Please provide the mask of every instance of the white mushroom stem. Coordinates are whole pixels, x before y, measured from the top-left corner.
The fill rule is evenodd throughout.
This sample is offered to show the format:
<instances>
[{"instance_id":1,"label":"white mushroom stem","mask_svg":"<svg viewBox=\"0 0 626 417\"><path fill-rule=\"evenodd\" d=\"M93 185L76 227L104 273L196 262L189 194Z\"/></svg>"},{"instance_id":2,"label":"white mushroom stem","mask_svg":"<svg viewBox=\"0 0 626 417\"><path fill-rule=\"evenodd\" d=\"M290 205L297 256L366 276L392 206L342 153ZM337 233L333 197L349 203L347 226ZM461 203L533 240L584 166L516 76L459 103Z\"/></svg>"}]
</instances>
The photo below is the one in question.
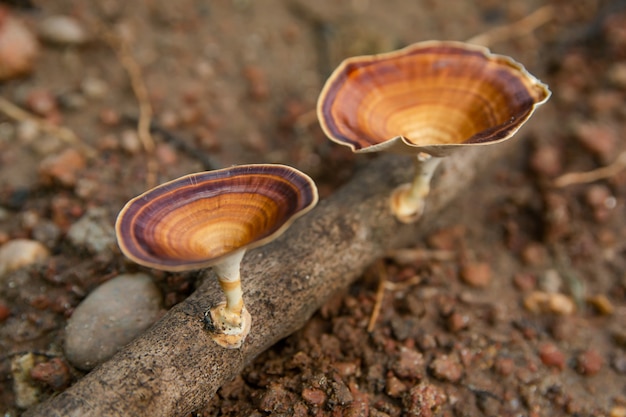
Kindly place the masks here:
<instances>
[{"instance_id":1,"label":"white mushroom stem","mask_svg":"<svg viewBox=\"0 0 626 417\"><path fill-rule=\"evenodd\" d=\"M243 301L240 274L240 265L245 253L244 249L234 252L220 263L213 266L213 269L217 276L220 285L226 297L226 304L224 308L229 315L233 315L240 317L244 305Z\"/></svg>"},{"instance_id":2,"label":"white mushroom stem","mask_svg":"<svg viewBox=\"0 0 626 417\"><path fill-rule=\"evenodd\" d=\"M213 269L218 279L220 285L226 297L226 302L218 305L211 308L207 314L210 320L210 329L213 334L213 340L220 345L227 348L239 348L249 332L251 323L251 318L244 306L240 276L240 265L246 249L242 249L234 252L218 264L214 265Z\"/></svg>"},{"instance_id":3,"label":"white mushroom stem","mask_svg":"<svg viewBox=\"0 0 626 417\"><path fill-rule=\"evenodd\" d=\"M412 182L400 186L394 190L391 199L391 207L392 211L399 221L406 223L412 223L418 220L424 210L425 204L425 200L429 193L431 180L437 168L442 160L442 158L432 156L421 152L416 158L415 168L416 172Z\"/></svg>"}]
</instances>

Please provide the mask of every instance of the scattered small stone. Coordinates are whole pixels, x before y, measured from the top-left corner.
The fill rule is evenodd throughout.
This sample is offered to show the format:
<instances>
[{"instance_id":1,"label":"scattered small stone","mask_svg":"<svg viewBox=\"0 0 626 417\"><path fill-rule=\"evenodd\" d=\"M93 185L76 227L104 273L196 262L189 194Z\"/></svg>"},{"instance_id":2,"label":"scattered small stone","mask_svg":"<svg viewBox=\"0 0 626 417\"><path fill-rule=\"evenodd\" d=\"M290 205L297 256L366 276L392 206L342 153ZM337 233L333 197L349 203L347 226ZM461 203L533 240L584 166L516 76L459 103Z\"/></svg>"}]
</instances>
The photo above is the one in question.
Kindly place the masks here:
<instances>
[{"instance_id":1,"label":"scattered small stone","mask_svg":"<svg viewBox=\"0 0 626 417\"><path fill-rule=\"evenodd\" d=\"M16 138L21 142L25 144L30 144L39 136L40 132L39 128L36 122L29 120L20 121L17 127Z\"/></svg>"},{"instance_id":2,"label":"scattered small stone","mask_svg":"<svg viewBox=\"0 0 626 417\"><path fill-rule=\"evenodd\" d=\"M464 265L461 270L461 277L464 282L473 287L481 288L486 287L490 283L492 276L492 272L491 267L488 263L484 262L472 262Z\"/></svg>"},{"instance_id":3,"label":"scattered small stone","mask_svg":"<svg viewBox=\"0 0 626 417\"><path fill-rule=\"evenodd\" d=\"M255 100L261 101L267 99L269 96L269 88L267 80L265 74L259 67L255 66L249 66L244 69L244 75L248 82L249 86L249 93L251 97Z\"/></svg>"},{"instance_id":4,"label":"scattered small stone","mask_svg":"<svg viewBox=\"0 0 626 417\"><path fill-rule=\"evenodd\" d=\"M613 406L609 412L609 417L626 417L626 406L620 406L622 405L618 406Z\"/></svg>"},{"instance_id":5,"label":"scattered small stone","mask_svg":"<svg viewBox=\"0 0 626 417\"><path fill-rule=\"evenodd\" d=\"M513 359L508 357L498 356L494 363L494 370L499 374L506 377L512 374L515 368L515 363Z\"/></svg>"},{"instance_id":6,"label":"scattered small stone","mask_svg":"<svg viewBox=\"0 0 626 417\"><path fill-rule=\"evenodd\" d=\"M54 44L63 45L81 45L89 41L89 36L82 24L75 19L71 17L63 15L54 15L43 18L38 25L38 34L43 41Z\"/></svg>"},{"instance_id":7,"label":"scattered small stone","mask_svg":"<svg viewBox=\"0 0 626 417\"><path fill-rule=\"evenodd\" d=\"M535 266L535 267L545 265L548 258L548 254L544 245L536 242L531 242L525 246L522 250L521 255L522 259L526 265Z\"/></svg>"},{"instance_id":8,"label":"scattered small stone","mask_svg":"<svg viewBox=\"0 0 626 417\"><path fill-rule=\"evenodd\" d=\"M11 313L11 311L7 305L0 301L0 323L4 322L10 315Z\"/></svg>"},{"instance_id":9,"label":"scattered small stone","mask_svg":"<svg viewBox=\"0 0 626 417\"><path fill-rule=\"evenodd\" d=\"M15 397L15 405L21 409L26 409L38 403L41 395L41 390L39 386L34 384L30 375L31 371L37 362L37 356L30 352L20 355L14 356L11 361L11 376L13 380L13 390Z\"/></svg>"},{"instance_id":10,"label":"scattered small stone","mask_svg":"<svg viewBox=\"0 0 626 417\"><path fill-rule=\"evenodd\" d=\"M542 291L549 293L556 293L560 291L563 286L563 280L559 272L555 269L550 268L552 269L548 269L540 276L539 285Z\"/></svg>"},{"instance_id":11,"label":"scattered small stone","mask_svg":"<svg viewBox=\"0 0 626 417\"><path fill-rule=\"evenodd\" d=\"M514 284L519 290L524 291L531 291L535 289L537 285L537 277L533 274L521 272L516 274L513 279Z\"/></svg>"},{"instance_id":12,"label":"scattered small stone","mask_svg":"<svg viewBox=\"0 0 626 417\"><path fill-rule=\"evenodd\" d=\"M302 390L302 398L308 403L315 406L320 406L324 404L327 398L327 397L324 391L320 389L307 387Z\"/></svg>"},{"instance_id":13,"label":"scattered small stone","mask_svg":"<svg viewBox=\"0 0 626 417\"><path fill-rule=\"evenodd\" d=\"M261 398L259 404L259 409L268 413L281 413L285 415L289 412L290 404L294 404L295 396L292 392L286 390L282 384L278 383L271 383Z\"/></svg>"},{"instance_id":14,"label":"scattered small stone","mask_svg":"<svg viewBox=\"0 0 626 417\"><path fill-rule=\"evenodd\" d=\"M77 368L88 370L106 360L150 326L161 314L162 297L160 291L147 274L124 274L116 277L98 287L83 300L75 309L66 326L65 353L68 360Z\"/></svg>"},{"instance_id":15,"label":"scattered small stone","mask_svg":"<svg viewBox=\"0 0 626 417\"><path fill-rule=\"evenodd\" d=\"M432 417L440 414L437 412L438 408L446 403L447 397L444 391L440 388L434 385L423 382L410 389L409 394L404 397L403 403L406 414L408 416Z\"/></svg>"},{"instance_id":16,"label":"scattered small stone","mask_svg":"<svg viewBox=\"0 0 626 417\"><path fill-rule=\"evenodd\" d=\"M37 241L26 239L14 239L0 246L0 277L8 273L23 267L31 265L45 260L50 257L50 252L44 245Z\"/></svg>"},{"instance_id":17,"label":"scattered small stone","mask_svg":"<svg viewBox=\"0 0 626 417\"><path fill-rule=\"evenodd\" d=\"M400 378L416 379L420 379L424 377L425 369L425 360L422 354L416 350L405 347L400 347L397 359L394 363L392 367L393 372Z\"/></svg>"},{"instance_id":18,"label":"scattered small stone","mask_svg":"<svg viewBox=\"0 0 626 417\"><path fill-rule=\"evenodd\" d=\"M538 147L531 156L530 162L530 166L535 173L551 178L559 175L562 171L562 152L558 147L546 144Z\"/></svg>"},{"instance_id":19,"label":"scattered small stone","mask_svg":"<svg viewBox=\"0 0 626 417\"><path fill-rule=\"evenodd\" d=\"M586 201L593 211L594 219L598 222L603 222L607 220L615 207L617 206L617 200L612 194L610 189L606 186L601 184L594 184L588 188L585 194Z\"/></svg>"},{"instance_id":20,"label":"scattered small stone","mask_svg":"<svg viewBox=\"0 0 626 417\"><path fill-rule=\"evenodd\" d=\"M622 62L618 62L611 65L608 70L607 76L610 81L617 86L622 88L626 88L626 63Z\"/></svg>"},{"instance_id":21,"label":"scattered small stone","mask_svg":"<svg viewBox=\"0 0 626 417\"><path fill-rule=\"evenodd\" d=\"M527 296L524 300L524 305L526 309L536 314L543 313L552 313L560 315L570 315L574 313L576 309L574 301L569 297L560 293L549 293L541 291L534 291Z\"/></svg>"},{"instance_id":22,"label":"scattered small stone","mask_svg":"<svg viewBox=\"0 0 626 417\"><path fill-rule=\"evenodd\" d=\"M33 380L41 382L47 385L56 391L60 391L68 387L71 381L71 378L69 368L65 362L60 358L52 358L51 360L37 364L30 370L30 375Z\"/></svg>"},{"instance_id":23,"label":"scattered small stone","mask_svg":"<svg viewBox=\"0 0 626 417\"><path fill-rule=\"evenodd\" d=\"M603 294L599 294L588 298L588 303L594 307L601 315L610 315L614 314L615 308L612 302Z\"/></svg>"},{"instance_id":24,"label":"scattered small stone","mask_svg":"<svg viewBox=\"0 0 626 417\"><path fill-rule=\"evenodd\" d=\"M83 93L87 98L95 100L99 100L105 97L109 91L109 87L107 83L103 80L92 76L89 76L82 80L80 88Z\"/></svg>"},{"instance_id":25,"label":"scattered small stone","mask_svg":"<svg viewBox=\"0 0 626 417\"><path fill-rule=\"evenodd\" d=\"M73 148L69 148L59 153L45 158L39 165L39 174L42 182L47 185L57 183L64 186L71 187L75 185L80 173L86 167L86 159L80 152Z\"/></svg>"},{"instance_id":26,"label":"scattered small stone","mask_svg":"<svg viewBox=\"0 0 626 417\"><path fill-rule=\"evenodd\" d=\"M136 131L128 129L121 132L120 143L122 149L131 155L136 155L142 151L142 145L138 135Z\"/></svg>"},{"instance_id":27,"label":"scattered small stone","mask_svg":"<svg viewBox=\"0 0 626 417\"><path fill-rule=\"evenodd\" d=\"M170 166L175 165L178 161L178 156L175 149L168 144L160 143L156 147L156 156L159 163L163 166Z\"/></svg>"},{"instance_id":28,"label":"scattered small stone","mask_svg":"<svg viewBox=\"0 0 626 417\"><path fill-rule=\"evenodd\" d=\"M26 104L27 108L36 114L42 116L48 116L59 111L57 101L54 95L47 89L36 89L31 91L26 98Z\"/></svg>"},{"instance_id":29,"label":"scattered small stone","mask_svg":"<svg viewBox=\"0 0 626 417\"><path fill-rule=\"evenodd\" d=\"M463 368L457 358L449 355L442 354L436 357L431 363L429 368L435 378L454 383L459 381L463 374Z\"/></svg>"},{"instance_id":30,"label":"scattered small stone","mask_svg":"<svg viewBox=\"0 0 626 417\"><path fill-rule=\"evenodd\" d=\"M88 208L86 213L76 222L69 228L67 235L71 242L76 246L81 248L85 248L94 253L102 253L112 250L116 244L115 232L106 209L99 207Z\"/></svg>"},{"instance_id":31,"label":"scattered small stone","mask_svg":"<svg viewBox=\"0 0 626 417\"><path fill-rule=\"evenodd\" d=\"M39 54L39 45L35 36L22 21L13 15L8 8L0 5L0 81L8 80L14 78L31 73L33 70L35 62Z\"/></svg>"},{"instance_id":32,"label":"scattered small stone","mask_svg":"<svg viewBox=\"0 0 626 417\"><path fill-rule=\"evenodd\" d=\"M467 328L470 324L470 315L464 314L458 312L454 312L449 315L446 321L448 330L454 333L458 332Z\"/></svg>"},{"instance_id":33,"label":"scattered small stone","mask_svg":"<svg viewBox=\"0 0 626 417\"><path fill-rule=\"evenodd\" d=\"M539 356L543 364L549 367L555 368L561 371L565 368L565 356L554 343L543 343L539 348Z\"/></svg>"},{"instance_id":34,"label":"scattered small stone","mask_svg":"<svg viewBox=\"0 0 626 417\"><path fill-rule=\"evenodd\" d=\"M352 403L354 399L348 387L339 377L335 377L333 382L331 382L331 396L328 403L334 404L338 404L342 406Z\"/></svg>"},{"instance_id":35,"label":"scattered small stone","mask_svg":"<svg viewBox=\"0 0 626 417\"><path fill-rule=\"evenodd\" d=\"M406 384L405 384L392 373L388 373L385 384L386 388L385 393L393 398L397 398L401 397L403 393L407 391L408 388Z\"/></svg>"},{"instance_id":36,"label":"scattered small stone","mask_svg":"<svg viewBox=\"0 0 626 417\"><path fill-rule=\"evenodd\" d=\"M601 369L604 363L602 356L594 349L588 349L577 356L576 361L576 370L583 375L590 376L598 373Z\"/></svg>"}]
</instances>

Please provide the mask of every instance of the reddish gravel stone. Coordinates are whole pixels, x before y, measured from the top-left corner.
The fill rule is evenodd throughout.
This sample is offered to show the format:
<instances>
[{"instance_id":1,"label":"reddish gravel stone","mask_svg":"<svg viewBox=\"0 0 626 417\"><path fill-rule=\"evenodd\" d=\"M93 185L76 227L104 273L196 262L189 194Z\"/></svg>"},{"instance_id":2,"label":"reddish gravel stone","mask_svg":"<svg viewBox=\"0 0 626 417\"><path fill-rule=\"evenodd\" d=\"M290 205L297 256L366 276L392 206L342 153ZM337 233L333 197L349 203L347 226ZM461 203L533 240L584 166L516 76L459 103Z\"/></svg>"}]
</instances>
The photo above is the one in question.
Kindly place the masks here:
<instances>
[{"instance_id":1,"label":"reddish gravel stone","mask_svg":"<svg viewBox=\"0 0 626 417\"><path fill-rule=\"evenodd\" d=\"M551 343L546 343L541 345L539 349L539 356L543 364L549 367L555 368L562 371L565 367L565 356L558 348L555 344Z\"/></svg>"},{"instance_id":2,"label":"reddish gravel stone","mask_svg":"<svg viewBox=\"0 0 626 417\"><path fill-rule=\"evenodd\" d=\"M590 376L598 373L601 369L604 363L602 356L594 349L588 349L577 356L576 361L576 370L580 373L584 375Z\"/></svg>"},{"instance_id":3,"label":"reddish gravel stone","mask_svg":"<svg viewBox=\"0 0 626 417\"><path fill-rule=\"evenodd\" d=\"M8 306L2 303L0 303L0 323L5 321L10 315L10 310Z\"/></svg>"},{"instance_id":4,"label":"reddish gravel stone","mask_svg":"<svg viewBox=\"0 0 626 417\"><path fill-rule=\"evenodd\" d=\"M315 388L304 388L302 391L302 398L308 403L312 405L319 406L323 405L326 400L327 396L322 390Z\"/></svg>"},{"instance_id":5,"label":"reddish gravel stone","mask_svg":"<svg viewBox=\"0 0 626 417\"><path fill-rule=\"evenodd\" d=\"M391 373L389 373L386 380L385 384L386 388L385 392L391 397L395 398L399 398L408 388L406 384L405 384L395 376Z\"/></svg>"},{"instance_id":6,"label":"reddish gravel stone","mask_svg":"<svg viewBox=\"0 0 626 417\"><path fill-rule=\"evenodd\" d=\"M515 363L512 358L504 357L497 357L494 363L494 371L501 375L506 376L511 375L515 368Z\"/></svg>"},{"instance_id":7,"label":"reddish gravel stone","mask_svg":"<svg viewBox=\"0 0 626 417\"><path fill-rule=\"evenodd\" d=\"M58 154L48 156L39 164L39 173L42 180L45 184L58 183L65 186L75 186L79 173L86 167L86 158L74 148L69 148Z\"/></svg>"},{"instance_id":8,"label":"reddish gravel stone","mask_svg":"<svg viewBox=\"0 0 626 417\"><path fill-rule=\"evenodd\" d=\"M60 358L54 358L49 361L37 364L32 369L30 373L31 377L36 381L42 382L49 386L56 391L62 390L69 386L71 379L69 368L67 364Z\"/></svg>"},{"instance_id":9,"label":"reddish gravel stone","mask_svg":"<svg viewBox=\"0 0 626 417\"><path fill-rule=\"evenodd\" d=\"M445 393L439 388L434 385L425 383L421 383L411 388L404 401L405 414L404 415L412 417L431 417L437 415L437 408L445 403L447 398Z\"/></svg>"},{"instance_id":10,"label":"reddish gravel stone","mask_svg":"<svg viewBox=\"0 0 626 417\"><path fill-rule=\"evenodd\" d=\"M450 382L458 382L461 378L463 374L463 369L457 358L446 355L440 355L431 362L430 369L434 377L438 379Z\"/></svg>"},{"instance_id":11,"label":"reddish gravel stone","mask_svg":"<svg viewBox=\"0 0 626 417\"><path fill-rule=\"evenodd\" d=\"M476 287L486 287L490 283L492 276L492 272L491 267L488 263L484 262L472 262L464 265L461 271L461 277L464 282L471 286Z\"/></svg>"},{"instance_id":12,"label":"reddish gravel stone","mask_svg":"<svg viewBox=\"0 0 626 417\"><path fill-rule=\"evenodd\" d=\"M424 377L425 369L424 370L425 363L423 355L418 351L404 347L401 347L398 356L397 361L394 363L392 368L394 373L400 378L419 379Z\"/></svg>"}]
</instances>

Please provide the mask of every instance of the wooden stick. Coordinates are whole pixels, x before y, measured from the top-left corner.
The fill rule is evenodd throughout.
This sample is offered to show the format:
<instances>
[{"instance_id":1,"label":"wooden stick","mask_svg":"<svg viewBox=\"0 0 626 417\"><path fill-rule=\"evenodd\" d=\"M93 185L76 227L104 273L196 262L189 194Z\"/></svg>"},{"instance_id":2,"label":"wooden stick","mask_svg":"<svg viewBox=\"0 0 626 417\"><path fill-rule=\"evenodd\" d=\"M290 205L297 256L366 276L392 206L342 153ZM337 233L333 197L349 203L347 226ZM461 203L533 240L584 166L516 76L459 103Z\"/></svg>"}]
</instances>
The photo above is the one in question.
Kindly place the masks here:
<instances>
[{"instance_id":1,"label":"wooden stick","mask_svg":"<svg viewBox=\"0 0 626 417\"><path fill-rule=\"evenodd\" d=\"M273 344L302 327L316 310L332 296L352 283L371 264L390 250L415 244L430 230L441 225L437 220L458 194L470 188L470 182L489 164L511 147L512 141L505 144L473 147L446 158L436 176L422 220L414 225L401 224L389 212L389 196L396 186L409 180L412 174L412 159L393 155L382 156L355 173L354 179L297 222L279 239L261 248L250 251L242 261L242 279L245 302L252 316L251 332L240 350L225 349L215 344L203 326L203 313L221 300L221 292L213 274L187 299L174 307L156 324L137 339L68 389L27 412L25 416L109 416L148 415L156 417L184 415L205 405L220 386L241 372L245 365Z\"/></svg>"},{"instance_id":2,"label":"wooden stick","mask_svg":"<svg viewBox=\"0 0 626 417\"><path fill-rule=\"evenodd\" d=\"M92 158L97 155L97 151L85 143L69 128L55 125L44 119L36 116L18 106L6 99L0 96L0 111L12 119L18 121L28 121L34 123L40 131L54 136L68 144L80 147L85 153L88 158Z\"/></svg>"},{"instance_id":3,"label":"wooden stick","mask_svg":"<svg viewBox=\"0 0 626 417\"><path fill-rule=\"evenodd\" d=\"M381 309L384 296L388 279L388 274L383 260L381 258L377 264L378 275L379 281L377 290L376 295L374 307L371 314L367 329L367 331L371 333L373 331Z\"/></svg>"},{"instance_id":4,"label":"wooden stick","mask_svg":"<svg viewBox=\"0 0 626 417\"><path fill-rule=\"evenodd\" d=\"M467 42L488 47L497 42L503 42L513 38L520 37L532 33L534 30L552 20L555 16L555 9L551 4L540 8L516 22L495 28L470 38Z\"/></svg>"},{"instance_id":5,"label":"wooden stick","mask_svg":"<svg viewBox=\"0 0 626 417\"><path fill-rule=\"evenodd\" d=\"M102 37L110 46L114 51L121 65L126 71L130 80L132 89L138 102L139 112L139 116L137 126L137 133L147 158L147 163L146 182L147 188L151 188L155 186L157 182L158 165L154 155L155 151L155 145L150 130L152 115L152 107L150 103L149 94L143 78L141 68L133 56L130 46L122 37L115 34L107 28L101 26L100 30Z\"/></svg>"},{"instance_id":6,"label":"wooden stick","mask_svg":"<svg viewBox=\"0 0 626 417\"><path fill-rule=\"evenodd\" d=\"M561 188L574 184L589 183L603 179L609 178L617 174L626 168L626 151L620 154L613 163L607 166L584 172L573 172L564 174L555 179L552 183L554 187Z\"/></svg>"}]
</instances>

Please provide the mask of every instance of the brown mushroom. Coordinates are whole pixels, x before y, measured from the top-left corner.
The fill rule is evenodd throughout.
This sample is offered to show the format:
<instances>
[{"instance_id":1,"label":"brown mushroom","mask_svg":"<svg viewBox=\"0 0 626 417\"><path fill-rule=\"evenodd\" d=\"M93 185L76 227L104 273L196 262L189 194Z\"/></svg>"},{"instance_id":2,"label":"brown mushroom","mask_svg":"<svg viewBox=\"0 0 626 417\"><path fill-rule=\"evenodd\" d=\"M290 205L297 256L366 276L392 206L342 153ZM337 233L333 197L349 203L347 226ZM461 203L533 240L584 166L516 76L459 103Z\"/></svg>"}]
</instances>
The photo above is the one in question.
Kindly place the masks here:
<instances>
[{"instance_id":1,"label":"brown mushroom","mask_svg":"<svg viewBox=\"0 0 626 417\"><path fill-rule=\"evenodd\" d=\"M250 330L251 318L243 303L240 275L240 264L246 250L265 244L281 235L293 221L313 208L318 200L317 188L311 178L296 169L284 165L261 164L237 166L219 170L190 174L158 186L130 200L120 212L116 222L116 234L121 251L133 261L145 266L166 271L186 271L212 266L227 301L209 309L205 315L205 321L215 341L222 346L229 348L239 348Z\"/></svg>"},{"instance_id":2,"label":"brown mushroom","mask_svg":"<svg viewBox=\"0 0 626 417\"><path fill-rule=\"evenodd\" d=\"M494 54L484 47L459 42L443 41L428 41L414 44L403 49L383 54L350 58L343 61L328 79L319 97L317 111L322 129L330 139L359 153L385 151L416 156L416 174L412 183L400 186L394 193L391 200L392 211L400 221L409 223L418 220L424 208L424 200L430 191L430 181L442 157L463 147L498 143L511 138L533 113L536 107L547 101L551 93L546 85L527 72L523 66L508 57Z\"/></svg>"}]
</instances>

